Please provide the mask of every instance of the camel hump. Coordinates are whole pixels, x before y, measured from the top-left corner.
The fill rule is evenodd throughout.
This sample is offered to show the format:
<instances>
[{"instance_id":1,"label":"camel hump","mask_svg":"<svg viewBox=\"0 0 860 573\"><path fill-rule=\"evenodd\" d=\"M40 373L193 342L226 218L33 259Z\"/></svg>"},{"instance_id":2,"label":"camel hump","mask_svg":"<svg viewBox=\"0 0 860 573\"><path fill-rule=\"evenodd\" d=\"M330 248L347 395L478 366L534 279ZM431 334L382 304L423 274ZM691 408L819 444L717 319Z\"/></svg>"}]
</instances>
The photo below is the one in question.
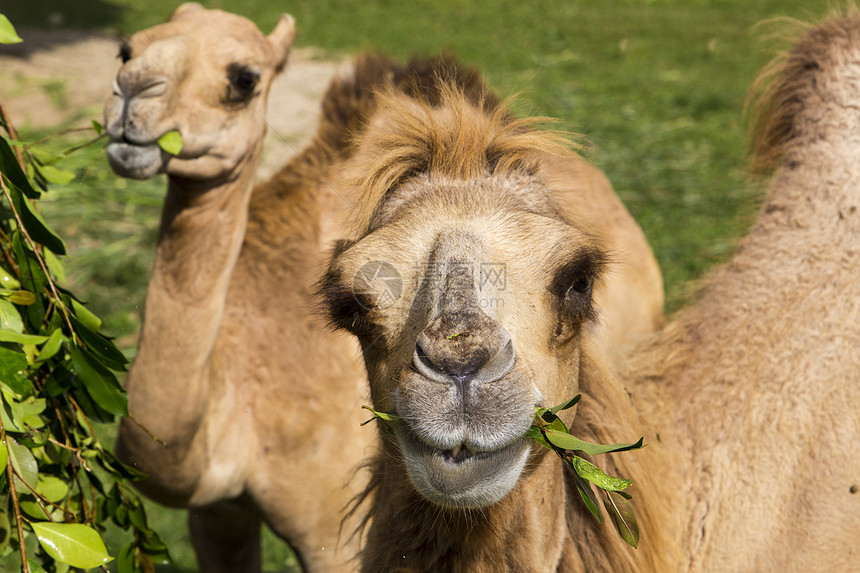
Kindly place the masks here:
<instances>
[{"instance_id":1,"label":"camel hump","mask_svg":"<svg viewBox=\"0 0 860 573\"><path fill-rule=\"evenodd\" d=\"M379 53L367 53L359 56L355 61L352 72L348 75L333 79L324 95L322 103L322 115L318 135L332 150L343 151L349 149L353 140L364 128L377 107L377 97L380 92L391 91L404 93L410 97L434 107L441 104L445 86L451 87L464 94L468 101L488 111L495 110L500 104L499 99L485 82L477 69L463 64L456 56L444 54L428 58L413 58L405 65Z\"/></svg>"},{"instance_id":2,"label":"camel hump","mask_svg":"<svg viewBox=\"0 0 860 573\"><path fill-rule=\"evenodd\" d=\"M747 98L747 107L750 112L749 145L751 156L750 166L753 173L763 175L771 174L780 164L787 162L786 153L796 142L802 144L811 130L815 130L817 122L829 103L845 109L856 107L859 97L851 90L844 90L846 65L854 67L853 74L858 81L856 64L860 59L860 8L849 7L817 24L790 22L791 29L783 36L798 38L790 50L776 58L764 68L754 83Z\"/></svg>"}]
</instances>

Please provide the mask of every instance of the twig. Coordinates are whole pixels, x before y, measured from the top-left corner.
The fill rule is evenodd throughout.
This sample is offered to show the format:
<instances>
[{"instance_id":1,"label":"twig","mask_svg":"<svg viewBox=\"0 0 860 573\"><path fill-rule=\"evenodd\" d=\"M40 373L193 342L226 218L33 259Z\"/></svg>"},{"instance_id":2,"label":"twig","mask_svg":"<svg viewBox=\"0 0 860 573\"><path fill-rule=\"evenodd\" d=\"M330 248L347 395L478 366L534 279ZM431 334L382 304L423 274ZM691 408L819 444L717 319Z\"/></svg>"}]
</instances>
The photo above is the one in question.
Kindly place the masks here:
<instances>
[{"instance_id":1,"label":"twig","mask_svg":"<svg viewBox=\"0 0 860 573\"><path fill-rule=\"evenodd\" d=\"M133 415L129 412L128 418L138 426L142 430L148 434L150 438L151 438L158 443L163 446L168 446L167 442L159 438Z\"/></svg>"},{"instance_id":2,"label":"twig","mask_svg":"<svg viewBox=\"0 0 860 573\"><path fill-rule=\"evenodd\" d=\"M23 522L14 477L15 473L12 463L12 457L9 453L8 436L5 431L2 421L0 421L0 435L2 435L2 440L7 452L6 472L10 490L10 496L12 500L15 517L16 525L22 569L22 573L30 573L29 565L27 561L26 552L26 547L24 539Z\"/></svg>"},{"instance_id":3,"label":"twig","mask_svg":"<svg viewBox=\"0 0 860 573\"><path fill-rule=\"evenodd\" d=\"M18 141L19 137L14 127L9 118L5 108L3 105L2 100L0 100L0 121L2 121L10 137L14 141ZM25 167L23 155L18 146L12 146L21 167L24 169Z\"/></svg>"},{"instance_id":4,"label":"twig","mask_svg":"<svg viewBox=\"0 0 860 573\"><path fill-rule=\"evenodd\" d=\"M79 144L63 150L62 155L67 156L79 150L93 145L102 139L106 137L106 135L102 134L84 143ZM85 127L81 129L86 129Z\"/></svg>"},{"instance_id":5,"label":"twig","mask_svg":"<svg viewBox=\"0 0 860 573\"><path fill-rule=\"evenodd\" d=\"M25 144L26 147L30 147L39 145L56 137L60 137L72 133L87 131L93 131L93 127L89 126L85 127L74 127L66 128L58 132L50 134L35 141Z\"/></svg>"}]
</instances>

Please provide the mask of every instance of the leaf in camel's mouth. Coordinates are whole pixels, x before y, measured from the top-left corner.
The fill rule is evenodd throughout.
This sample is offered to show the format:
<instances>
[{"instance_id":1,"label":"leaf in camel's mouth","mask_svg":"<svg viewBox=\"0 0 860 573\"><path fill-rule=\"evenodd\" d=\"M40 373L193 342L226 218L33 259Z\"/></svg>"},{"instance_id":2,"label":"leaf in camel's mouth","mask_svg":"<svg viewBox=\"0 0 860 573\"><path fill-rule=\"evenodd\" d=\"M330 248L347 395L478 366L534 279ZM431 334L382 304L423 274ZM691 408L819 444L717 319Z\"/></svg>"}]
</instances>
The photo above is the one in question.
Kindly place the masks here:
<instances>
[{"instance_id":1,"label":"leaf in camel's mouth","mask_svg":"<svg viewBox=\"0 0 860 573\"><path fill-rule=\"evenodd\" d=\"M616 444L606 445L589 442L572 435L564 422L558 417L558 413L575 406L582 396L578 394L571 399L550 408L536 406L534 422L523 437L533 440L540 445L555 452L573 472L576 485L582 499L592 516L602 525L604 518L591 484L602 490L605 497L604 506L621 538L634 548L638 546L639 530L630 494L624 491L632 484L632 480L611 476L577 454L597 455L635 450L644 447L643 438L632 444ZM442 453L447 461L459 464L476 455L464 444L460 444L454 448ZM377 419L386 424L399 422L400 418L394 413L378 412L367 406L362 406L374 415L362 425Z\"/></svg>"}]
</instances>

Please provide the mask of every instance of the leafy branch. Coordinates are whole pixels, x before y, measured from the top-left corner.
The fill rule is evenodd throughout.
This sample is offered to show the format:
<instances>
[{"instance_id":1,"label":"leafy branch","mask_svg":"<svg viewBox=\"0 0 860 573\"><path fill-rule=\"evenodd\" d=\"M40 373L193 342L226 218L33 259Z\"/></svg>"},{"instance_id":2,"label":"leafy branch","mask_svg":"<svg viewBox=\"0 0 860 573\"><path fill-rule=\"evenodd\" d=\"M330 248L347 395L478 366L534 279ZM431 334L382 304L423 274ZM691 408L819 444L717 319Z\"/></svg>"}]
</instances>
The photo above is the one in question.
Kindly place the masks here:
<instances>
[{"instance_id":1,"label":"leafy branch","mask_svg":"<svg viewBox=\"0 0 860 573\"><path fill-rule=\"evenodd\" d=\"M581 452L588 455L597 455L641 449L644 445L643 437L633 444L619 444L605 445L592 443L573 436L558 414L576 405L582 397L578 394L571 399L551 408L536 407L533 425L526 433L525 437L532 439L542 446L555 452L573 472L577 489L583 502L598 523L603 524L603 516L591 484L602 490L605 498L604 505L622 539L634 548L638 546L639 538L639 530L630 494L624 491L632 484L631 480L608 475L599 468L580 456L575 452Z\"/></svg>"},{"instance_id":2,"label":"leafy branch","mask_svg":"<svg viewBox=\"0 0 860 573\"><path fill-rule=\"evenodd\" d=\"M72 567L84 569L99 567L116 558L117 573L141 573L152 568L152 562L170 562L166 546L149 526L141 501L126 485L142 475L121 463L101 442L94 422L109 423L128 415L127 398L115 374L124 371L128 360L101 331L101 320L66 287L61 257L66 253L65 244L42 217L36 204L49 185L69 183L76 175L59 167L64 157L99 141L102 129L94 121L92 127L67 129L65 135L94 131L96 135L55 155L40 147L45 142L23 143L0 101L0 168L0 570L67 572ZM132 540L115 555L110 555L100 535L111 525L130 532ZM8 20L0 13L0 43L20 40Z\"/></svg>"}]
</instances>

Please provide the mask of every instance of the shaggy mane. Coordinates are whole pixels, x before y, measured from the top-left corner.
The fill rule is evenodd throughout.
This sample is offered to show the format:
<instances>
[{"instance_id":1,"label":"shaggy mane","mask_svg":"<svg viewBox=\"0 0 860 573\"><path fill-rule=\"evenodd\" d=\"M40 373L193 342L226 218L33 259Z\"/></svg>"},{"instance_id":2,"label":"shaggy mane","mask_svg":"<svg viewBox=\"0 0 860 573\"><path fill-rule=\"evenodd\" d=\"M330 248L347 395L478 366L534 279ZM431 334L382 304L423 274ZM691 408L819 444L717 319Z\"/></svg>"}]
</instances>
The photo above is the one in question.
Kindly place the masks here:
<instances>
[{"instance_id":1,"label":"shaggy mane","mask_svg":"<svg viewBox=\"0 0 860 573\"><path fill-rule=\"evenodd\" d=\"M804 110L804 99L814 87L816 71L831 65L835 54L843 54L849 49L860 50L860 10L855 6L848 6L837 12L829 14L826 21L806 23L794 20L782 19L780 23L787 23L788 31L781 34L794 43L790 51L780 54L765 67L755 81L747 97L746 108L750 115L750 125L748 137L750 148L750 170L756 175L769 175L778 167L789 144L799 136L797 115Z\"/></svg>"},{"instance_id":2,"label":"shaggy mane","mask_svg":"<svg viewBox=\"0 0 860 573\"><path fill-rule=\"evenodd\" d=\"M371 122L359 145L352 184L357 191L358 201L355 230L362 235L374 228L375 220L390 191L419 175L426 174L433 178L470 179L498 174L537 174L541 159L552 155L580 159L571 149L575 146L560 133L537 129L537 125L552 122L545 118L514 119L504 103L493 105L482 99L474 99L453 82L441 78L438 105L388 89L379 95L379 112Z\"/></svg>"}]
</instances>

